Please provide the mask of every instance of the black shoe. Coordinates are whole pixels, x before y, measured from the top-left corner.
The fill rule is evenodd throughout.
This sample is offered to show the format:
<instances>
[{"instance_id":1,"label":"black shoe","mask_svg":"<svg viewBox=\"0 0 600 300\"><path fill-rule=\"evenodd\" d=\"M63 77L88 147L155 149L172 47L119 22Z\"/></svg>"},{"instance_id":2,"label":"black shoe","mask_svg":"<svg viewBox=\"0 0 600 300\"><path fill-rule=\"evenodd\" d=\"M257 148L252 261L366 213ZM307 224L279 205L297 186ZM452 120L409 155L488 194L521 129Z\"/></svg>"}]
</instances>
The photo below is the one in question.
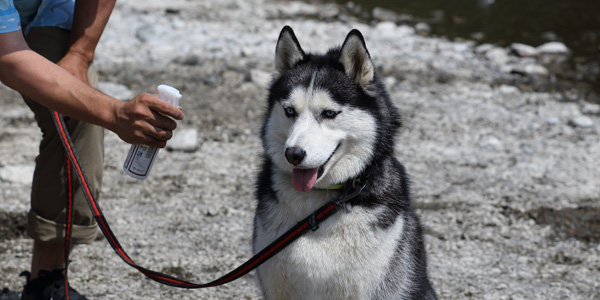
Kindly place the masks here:
<instances>
[{"instance_id":1,"label":"black shoe","mask_svg":"<svg viewBox=\"0 0 600 300\"><path fill-rule=\"evenodd\" d=\"M60 300L67 299L65 292L65 278L63 274L63 269L58 269L50 272L44 270L40 271L37 278L33 280L30 280L30 272L25 271L20 274L20 276L24 276L28 279L21 295L21 300ZM69 286L69 299L72 300L89 300L80 294Z\"/></svg>"}]
</instances>

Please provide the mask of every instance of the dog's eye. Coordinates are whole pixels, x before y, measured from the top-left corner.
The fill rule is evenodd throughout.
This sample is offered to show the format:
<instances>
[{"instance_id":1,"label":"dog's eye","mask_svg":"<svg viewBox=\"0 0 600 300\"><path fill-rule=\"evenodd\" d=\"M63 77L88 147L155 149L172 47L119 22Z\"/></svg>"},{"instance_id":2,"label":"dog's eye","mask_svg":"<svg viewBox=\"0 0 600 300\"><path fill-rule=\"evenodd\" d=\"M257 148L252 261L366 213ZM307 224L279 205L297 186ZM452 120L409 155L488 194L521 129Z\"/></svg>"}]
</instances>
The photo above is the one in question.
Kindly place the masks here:
<instances>
[{"instance_id":1,"label":"dog's eye","mask_svg":"<svg viewBox=\"0 0 600 300\"><path fill-rule=\"evenodd\" d=\"M336 116L340 113L335 111L329 110L324 110L322 113L322 117L328 119L332 119L336 117Z\"/></svg>"},{"instance_id":2,"label":"dog's eye","mask_svg":"<svg viewBox=\"0 0 600 300\"><path fill-rule=\"evenodd\" d=\"M295 108L289 107L283 107L285 113L287 117L294 117L296 114L295 110L293 109Z\"/></svg>"}]
</instances>

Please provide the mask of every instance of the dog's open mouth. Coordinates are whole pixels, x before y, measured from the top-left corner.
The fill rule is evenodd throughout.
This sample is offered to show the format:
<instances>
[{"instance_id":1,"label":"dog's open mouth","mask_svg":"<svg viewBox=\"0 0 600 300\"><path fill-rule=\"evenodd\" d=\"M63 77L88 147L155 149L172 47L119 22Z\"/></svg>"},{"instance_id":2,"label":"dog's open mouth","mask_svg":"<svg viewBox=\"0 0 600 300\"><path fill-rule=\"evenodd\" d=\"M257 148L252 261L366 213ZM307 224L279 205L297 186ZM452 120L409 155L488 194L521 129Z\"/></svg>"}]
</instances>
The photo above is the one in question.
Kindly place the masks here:
<instances>
[{"instance_id":1,"label":"dog's open mouth","mask_svg":"<svg viewBox=\"0 0 600 300\"><path fill-rule=\"evenodd\" d=\"M300 192L307 192L311 190L314 186L318 178L322 176L324 172L324 167L329 161L333 155L337 150L341 144L338 144L334 150L324 164L319 167L315 168L306 169L298 168L294 168L292 172L292 182L295 189Z\"/></svg>"}]
</instances>

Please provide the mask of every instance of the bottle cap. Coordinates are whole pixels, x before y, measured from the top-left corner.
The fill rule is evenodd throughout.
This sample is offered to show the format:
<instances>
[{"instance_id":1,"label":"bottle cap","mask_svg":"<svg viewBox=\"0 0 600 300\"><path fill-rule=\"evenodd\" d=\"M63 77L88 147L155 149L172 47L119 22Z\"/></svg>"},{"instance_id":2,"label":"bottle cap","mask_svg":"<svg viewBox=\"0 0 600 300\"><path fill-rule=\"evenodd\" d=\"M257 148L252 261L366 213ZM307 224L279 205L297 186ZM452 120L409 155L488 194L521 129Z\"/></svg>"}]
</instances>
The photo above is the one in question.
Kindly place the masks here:
<instances>
[{"instance_id":1,"label":"bottle cap","mask_svg":"<svg viewBox=\"0 0 600 300\"><path fill-rule=\"evenodd\" d=\"M178 90L170 86L166 85L160 85L157 87L159 98L159 99L168 102L177 107L179 106L179 100L182 96Z\"/></svg>"}]
</instances>

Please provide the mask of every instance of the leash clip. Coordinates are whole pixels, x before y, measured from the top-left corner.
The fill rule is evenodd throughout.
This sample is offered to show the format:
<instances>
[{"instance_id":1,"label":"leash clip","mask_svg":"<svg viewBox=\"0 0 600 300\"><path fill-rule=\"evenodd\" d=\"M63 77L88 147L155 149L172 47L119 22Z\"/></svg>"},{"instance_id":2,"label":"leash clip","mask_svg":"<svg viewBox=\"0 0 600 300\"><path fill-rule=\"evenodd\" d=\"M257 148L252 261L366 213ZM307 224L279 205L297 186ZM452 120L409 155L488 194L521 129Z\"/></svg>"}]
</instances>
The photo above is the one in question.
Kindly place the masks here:
<instances>
[{"instance_id":1,"label":"leash clip","mask_svg":"<svg viewBox=\"0 0 600 300\"><path fill-rule=\"evenodd\" d=\"M335 203L336 207L341 208L346 208L346 202L358 196L365 188L367 184L366 179L364 180L355 179L354 181L353 179L351 186L347 189L346 189L344 194L340 199L335 201ZM357 181L360 184L357 188Z\"/></svg>"}]
</instances>

